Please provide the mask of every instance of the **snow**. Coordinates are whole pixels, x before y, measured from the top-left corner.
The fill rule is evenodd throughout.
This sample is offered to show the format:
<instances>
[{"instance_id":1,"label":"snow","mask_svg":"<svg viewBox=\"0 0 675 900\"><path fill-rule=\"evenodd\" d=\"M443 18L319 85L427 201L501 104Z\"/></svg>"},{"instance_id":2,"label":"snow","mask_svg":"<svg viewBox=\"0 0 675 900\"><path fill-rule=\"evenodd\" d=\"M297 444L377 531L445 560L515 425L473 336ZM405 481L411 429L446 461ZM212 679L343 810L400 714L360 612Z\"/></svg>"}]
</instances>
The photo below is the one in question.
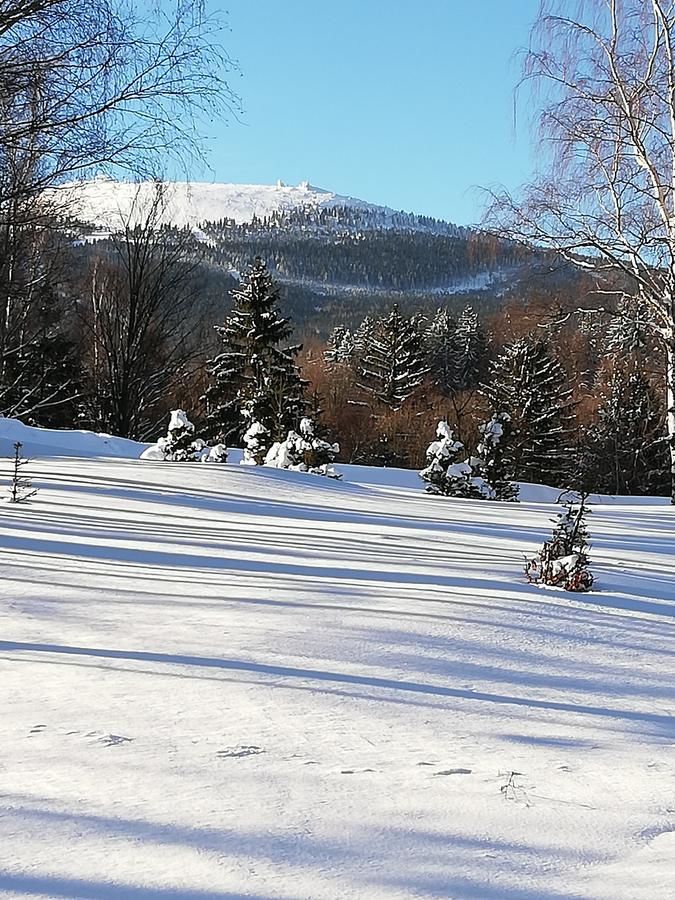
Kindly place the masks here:
<instances>
[{"instance_id":1,"label":"snow","mask_svg":"<svg viewBox=\"0 0 675 900\"><path fill-rule=\"evenodd\" d=\"M206 221L213 222L226 218L233 219L238 223L249 222L256 216L262 218L275 212L288 211L298 208L344 206L365 210L383 210L394 216L395 211L313 186L304 181L297 186L287 186L280 182L274 185L260 185L195 182L171 182L168 187L167 204L164 218L178 227L189 226L195 228ZM134 222L134 212L138 213L136 221L149 206L156 188L153 181L137 183L98 178L85 182L72 182L50 192L60 199L67 198L82 219L94 225L111 230L117 229L130 217Z\"/></svg>"},{"instance_id":2,"label":"snow","mask_svg":"<svg viewBox=\"0 0 675 900\"><path fill-rule=\"evenodd\" d=\"M25 425L18 420L0 415L0 458L8 456L13 453L13 444L18 441L22 443L22 456L34 456L105 457L138 458L147 445L102 433L56 429L36 428Z\"/></svg>"},{"instance_id":3,"label":"snow","mask_svg":"<svg viewBox=\"0 0 675 900\"><path fill-rule=\"evenodd\" d=\"M549 536L557 490L523 487L524 503L503 504L428 496L415 472L342 466L343 482L264 467L179 465L114 457L136 444L84 433L38 432L0 419L2 453L15 434L31 447L29 474L40 491L31 503L4 506L0 524L0 684L2 688L3 757L0 766L0 898L103 898L107 900L308 900L428 898L475 900L656 900L670 899L675 871L675 563L672 508L662 499L604 498L590 517L592 566L598 589L582 596L524 583L521 564Z\"/></svg>"}]
</instances>

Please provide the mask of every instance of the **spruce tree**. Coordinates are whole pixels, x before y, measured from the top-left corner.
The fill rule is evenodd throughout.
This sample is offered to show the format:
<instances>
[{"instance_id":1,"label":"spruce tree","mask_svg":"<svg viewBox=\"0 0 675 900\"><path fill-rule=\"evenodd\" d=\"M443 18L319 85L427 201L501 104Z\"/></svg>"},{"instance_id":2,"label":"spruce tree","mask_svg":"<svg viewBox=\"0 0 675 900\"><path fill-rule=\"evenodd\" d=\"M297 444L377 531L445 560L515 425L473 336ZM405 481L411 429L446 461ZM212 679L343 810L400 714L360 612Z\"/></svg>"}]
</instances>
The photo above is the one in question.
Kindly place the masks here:
<instances>
[{"instance_id":1,"label":"spruce tree","mask_svg":"<svg viewBox=\"0 0 675 900\"><path fill-rule=\"evenodd\" d=\"M292 332L289 319L282 316L279 310L279 289L262 260L257 257L242 278L241 287L233 293L234 307L224 325L216 327L225 349L207 364L212 382L205 395L209 432L224 442L233 440L239 443L256 421L270 436L271 440L279 439L298 422L304 411L304 385L294 360L301 347L285 345Z\"/></svg>"},{"instance_id":2,"label":"spruce tree","mask_svg":"<svg viewBox=\"0 0 675 900\"><path fill-rule=\"evenodd\" d=\"M570 391L566 386L566 376L561 366L551 355L545 341L530 338L519 340L508 346L490 368L489 382L484 391L492 410L509 414L511 427L509 462L504 469L504 477L509 480L562 485L572 474L571 459L575 456L573 436L574 417Z\"/></svg>"},{"instance_id":3,"label":"spruce tree","mask_svg":"<svg viewBox=\"0 0 675 900\"><path fill-rule=\"evenodd\" d=\"M666 442L661 440L663 416L662 407L651 383L634 359L622 362L616 361L605 384L601 382L596 386L602 397L598 410L598 419L584 434L582 454L583 484L589 489L599 493L620 494L646 494L659 493L668 489Z\"/></svg>"},{"instance_id":4,"label":"spruce tree","mask_svg":"<svg viewBox=\"0 0 675 900\"><path fill-rule=\"evenodd\" d=\"M588 567L589 563L588 552L589 548L586 518L590 511L587 504L588 494L584 492L577 495L570 495L563 502L563 509L555 522L551 538L545 542L536 557L527 560L524 569L527 580L532 583L542 583L553 586L561 586L570 591L583 592L590 590L594 581L593 576Z\"/></svg>"},{"instance_id":5,"label":"spruce tree","mask_svg":"<svg viewBox=\"0 0 675 900\"><path fill-rule=\"evenodd\" d=\"M327 349L324 353L324 361L329 364L346 364L350 362L354 353L354 337L349 328L338 324L333 330L328 340L328 345Z\"/></svg>"},{"instance_id":6,"label":"spruce tree","mask_svg":"<svg viewBox=\"0 0 675 900\"><path fill-rule=\"evenodd\" d=\"M332 444L318 437L315 432L314 422L307 416L300 421L299 432L291 430L284 441L275 442L270 449L265 459L265 465L277 468L288 469L336 478L342 477L331 467L340 449L337 443Z\"/></svg>"},{"instance_id":7,"label":"spruce tree","mask_svg":"<svg viewBox=\"0 0 675 900\"><path fill-rule=\"evenodd\" d=\"M428 329L426 339L429 349L429 359L430 373L434 383L444 395L449 396L457 389L457 353L456 340L457 322L447 309L439 308Z\"/></svg>"},{"instance_id":8,"label":"spruce tree","mask_svg":"<svg viewBox=\"0 0 675 900\"><path fill-rule=\"evenodd\" d=\"M18 441L13 444L14 452L14 456L12 460L12 467L10 483L9 498L10 502L18 503L27 501L37 493L37 489L33 488L31 478L23 473L23 469L28 461L22 455L22 443Z\"/></svg>"},{"instance_id":9,"label":"spruce tree","mask_svg":"<svg viewBox=\"0 0 675 900\"><path fill-rule=\"evenodd\" d=\"M392 410L398 410L421 384L428 370L424 350L420 343L418 322L402 315L396 303L387 317L379 320L359 366L359 386L376 401Z\"/></svg>"},{"instance_id":10,"label":"spruce tree","mask_svg":"<svg viewBox=\"0 0 675 900\"><path fill-rule=\"evenodd\" d=\"M518 485L509 480L508 472L513 470L513 462L511 452L511 440L513 433L510 414L503 412L499 412L492 415L491 419L479 427L481 438L477 448L477 468L488 489L487 494L489 499L501 501L517 501L519 490Z\"/></svg>"},{"instance_id":11,"label":"spruce tree","mask_svg":"<svg viewBox=\"0 0 675 900\"><path fill-rule=\"evenodd\" d=\"M466 390L476 387L483 373L486 358L487 340L476 313L471 306L467 305L460 315L456 325L453 341L453 381L455 390Z\"/></svg>"},{"instance_id":12,"label":"spruce tree","mask_svg":"<svg viewBox=\"0 0 675 900\"><path fill-rule=\"evenodd\" d=\"M455 439L452 429L446 421L442 420L438 424L436 431L436 438L426 450L427 467L419 473L421 478L427 482L426 490L430 493L454 497L466 497L479 498L483 495L472 479L472 470L470 465L461 459L465 452L464 445Z\"/></svg>"},{"instance_id":13,"label":"spruce tree","mask_svg":"<svg viewBox=\"0 0 675 900\"><path fill-rule=\"evenodd\" d=\"M357 371L361 362L369 350L374 336L376 325L375 320L369 316L365 316L358 327L353 333L352 338L352 360Z\"/></svg>"}]
</instances>

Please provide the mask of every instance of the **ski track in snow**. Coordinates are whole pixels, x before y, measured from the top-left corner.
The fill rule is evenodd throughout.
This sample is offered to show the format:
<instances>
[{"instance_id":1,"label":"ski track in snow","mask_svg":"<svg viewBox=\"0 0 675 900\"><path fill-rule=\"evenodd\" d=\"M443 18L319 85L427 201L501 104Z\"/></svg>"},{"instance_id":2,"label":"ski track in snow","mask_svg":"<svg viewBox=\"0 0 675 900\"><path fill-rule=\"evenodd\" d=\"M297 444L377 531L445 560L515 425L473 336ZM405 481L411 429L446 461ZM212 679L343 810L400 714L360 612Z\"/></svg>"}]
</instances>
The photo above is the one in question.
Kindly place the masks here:
<instances>
[{"instance_id":1,"label":"ski track in snow","mask_svg":"<svg viewBox=\"0 0 675 900\"><path fill-rule=\"evenodd\" d=\"M539 502L504 504L427 497L410 473L345 467L344 483L275 470L70 457L36 458L30 466L39 492L32 503L1 507L0 670L3 736L0 764L0 896L156 900L467 898L477 900L659 900L672 897L675 872L675 512L664 500L599 502L590 521L597 592L576 596L523 583L522 560L549 533L553 491L538 489Z\"/></svg>"}]
</instances>

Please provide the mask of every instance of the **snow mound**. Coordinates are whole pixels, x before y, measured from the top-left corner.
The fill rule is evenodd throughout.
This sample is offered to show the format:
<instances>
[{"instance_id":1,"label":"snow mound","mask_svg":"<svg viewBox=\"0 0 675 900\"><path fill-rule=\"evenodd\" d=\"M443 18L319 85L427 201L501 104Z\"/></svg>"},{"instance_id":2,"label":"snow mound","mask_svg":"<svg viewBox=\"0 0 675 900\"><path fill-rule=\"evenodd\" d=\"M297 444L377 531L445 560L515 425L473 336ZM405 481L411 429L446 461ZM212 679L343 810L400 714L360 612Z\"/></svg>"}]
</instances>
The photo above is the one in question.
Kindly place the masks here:
<instances>
[{"instance_id":1,"label":"snow mound","mask_svg":"<svg viewBox=\"0 0 675 900\"><path fill-rule=\"evenodd\" d=\"M12 456L14 442L21 442L23 455L45 457L61 456L90 458L97 457L128 458L134 459L138 458L147 445L142 443L102 433L73 430L40 428L26 425L16 419L0 416L0 457Z\"/></svg>"}]
</instances>

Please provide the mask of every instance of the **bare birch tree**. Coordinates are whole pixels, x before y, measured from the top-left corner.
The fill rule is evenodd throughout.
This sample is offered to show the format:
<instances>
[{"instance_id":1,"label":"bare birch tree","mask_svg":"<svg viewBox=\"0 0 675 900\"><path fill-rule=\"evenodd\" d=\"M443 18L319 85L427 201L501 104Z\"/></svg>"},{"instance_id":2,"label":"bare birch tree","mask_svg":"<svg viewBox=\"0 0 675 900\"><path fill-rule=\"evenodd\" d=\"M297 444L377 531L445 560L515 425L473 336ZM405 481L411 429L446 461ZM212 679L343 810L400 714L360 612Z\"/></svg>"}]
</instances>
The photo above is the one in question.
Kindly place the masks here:
<instances>
[{"instance_id":1,"label":"bare birch tree","mask_svg":"<svg viewBox=\"0 0 675 900\"><path fill-rule=\"evenodd\" d=\"M667 435L671 464L671 500L675 504L675 2L671 0L601 0L574 3L569 0L543 0L524 61L524 83L534 88L531 97L538 110L537 125L542 144L542 173L515 198L504 192L495 192L488 217L489 224L505 236L554 251L576 265L597 273L600 291L617 294L621 300L646 313L646 325L662 347L667 414Z\"/></svg>"},{"instance_id":2,"label":"bare birch tree","mask_svg":"<svg viewBox=\"0 0 675 900\"><path fill-rule=\"evenodd\" d=\"M157 175L168 155L182 160L186 153L199 153L199 119L216 117L236 108L237 102L224 77L231 64L221 44L219 22L206 13L202 0L7 0L0 0L0 153L17 163L26 155L39 156L40 164L32 166L32 180L18 182L22 190L37 190L111 165L137 174Z\"/></svg>"}]
</instances>

